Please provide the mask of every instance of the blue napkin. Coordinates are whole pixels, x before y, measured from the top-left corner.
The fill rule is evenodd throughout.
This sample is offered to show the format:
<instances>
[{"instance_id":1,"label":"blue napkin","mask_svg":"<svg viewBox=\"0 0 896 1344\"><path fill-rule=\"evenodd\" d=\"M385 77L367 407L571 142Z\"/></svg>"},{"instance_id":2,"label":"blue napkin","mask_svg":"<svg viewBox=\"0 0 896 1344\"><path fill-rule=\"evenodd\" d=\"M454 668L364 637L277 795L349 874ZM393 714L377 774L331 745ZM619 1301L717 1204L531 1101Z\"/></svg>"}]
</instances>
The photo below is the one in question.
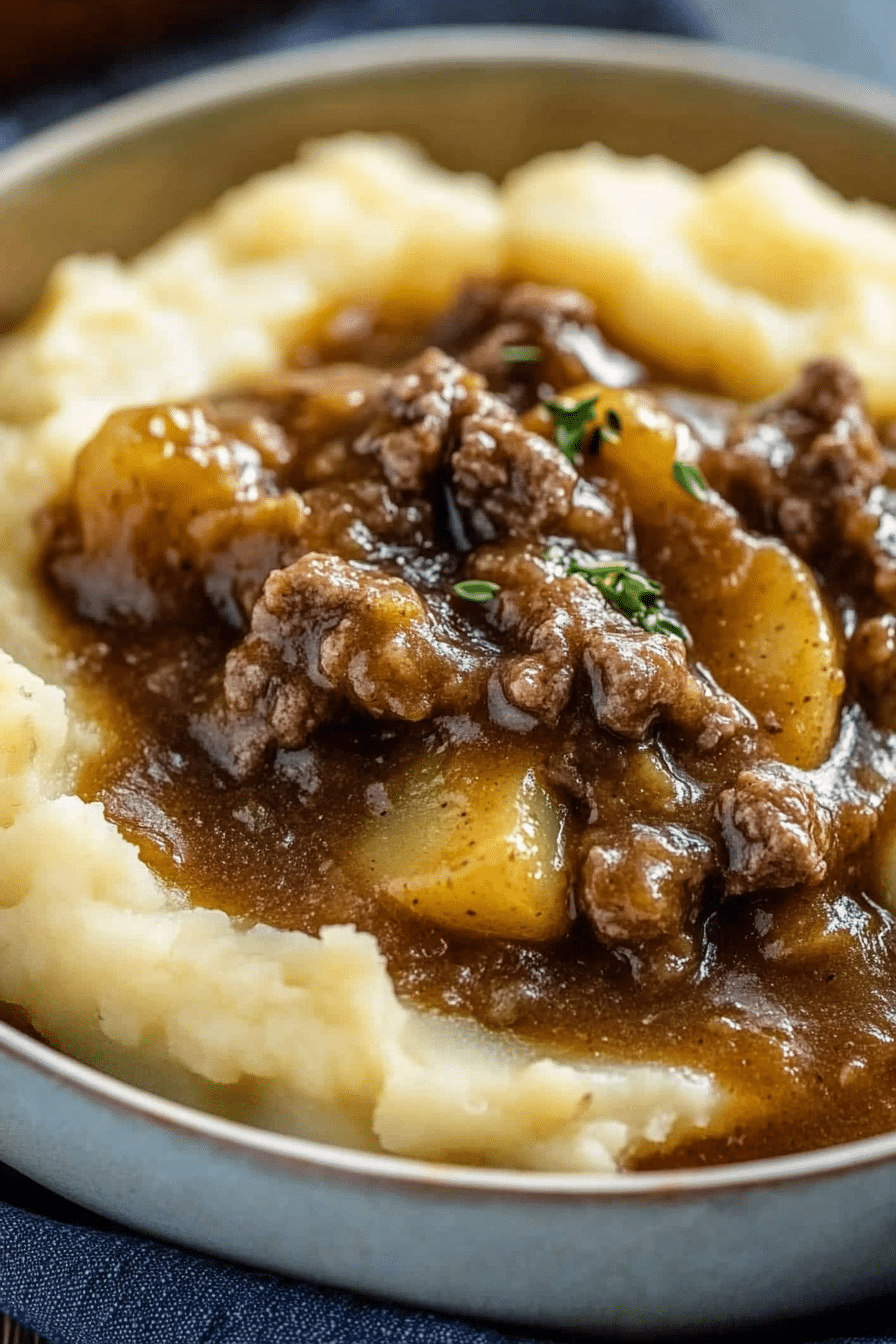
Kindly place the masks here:
<instances>
[{"instance_id":1,"label":"blue napkin","mask_svg":"<svg viewBox=\"0 0 896 1344\"><path fill-rule=\"evenodd\" d=\"M517 1331L395 1306L246 1269L130 1234L50 1193L0 1163L0 1309L57 1344L195 1344L495 1344L533 1344L558 1338L535 1331ZM139 87L221 61L361 31L479 21L540 23L635 30L686 36L709 36L698 14L681 0L495 0L486 11L480 0L323 0L294 12L233 25L215 36L118 62L101 73L63 85L33 90L0 110L0 148L52 122ZM787 1328L793 1341L860 1338L867 1344L896 1337L896 1302L884 1302Z\"/></svg>"}]
</instances>

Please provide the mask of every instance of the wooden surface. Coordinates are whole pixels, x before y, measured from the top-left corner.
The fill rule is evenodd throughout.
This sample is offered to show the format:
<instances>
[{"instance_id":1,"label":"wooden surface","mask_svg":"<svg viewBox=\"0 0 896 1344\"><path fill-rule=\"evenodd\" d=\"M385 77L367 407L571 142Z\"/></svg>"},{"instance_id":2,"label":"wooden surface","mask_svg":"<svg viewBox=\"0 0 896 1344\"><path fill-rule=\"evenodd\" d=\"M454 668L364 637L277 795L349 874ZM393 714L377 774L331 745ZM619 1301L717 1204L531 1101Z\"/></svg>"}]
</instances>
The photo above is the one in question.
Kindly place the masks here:
<instances>
[{"instance_id":1,"label":"wooden surface","mask_svg":"<svg viewBox=\"0 0 896 1344\"><path fill-rule=\"evenodd\" d=\"M38 3L3 6L3 40L0 44L0 94L31 91L39 80L83 78L89 70L118 55L144 50L149 46L201 33L208 34L242 16L283 9L288 0L42 0Z\"/></svg>"},{"instance_id":2,"label":"wooden surface","mask_svg":"<svg viewBox=\"0 0 896 1344\"><path fill-rule=\"evenodd\" d=\"M0 1344L47 1344L49 1343L31 1331L22 1327L10 1318L0 1314Z\"/></svg>"}]
</instances>

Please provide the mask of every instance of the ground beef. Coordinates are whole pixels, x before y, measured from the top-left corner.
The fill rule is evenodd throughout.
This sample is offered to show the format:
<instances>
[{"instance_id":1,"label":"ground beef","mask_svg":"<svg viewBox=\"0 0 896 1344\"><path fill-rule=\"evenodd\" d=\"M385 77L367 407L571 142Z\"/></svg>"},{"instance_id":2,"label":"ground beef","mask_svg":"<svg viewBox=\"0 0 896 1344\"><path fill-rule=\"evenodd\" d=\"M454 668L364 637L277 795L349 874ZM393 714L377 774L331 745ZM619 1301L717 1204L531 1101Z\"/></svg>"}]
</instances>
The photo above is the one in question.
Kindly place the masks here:
<instances>
[{"instance_id":1,"label":"ground beef","mask_svg":"<svg viewBox=\"0 0 896 1344\"><path fill-rule=\"evenodd\" d=\"M387 772L395 752L477 743L500 753L512 735L568 814L568 879L584 924L615 950L652 947L662 965L686 964L696 908L703 898L812 886L814 890L870 835L880 800L863 783L874 765L847 751L841 784L775 763L775 716L760 724L700 666L700 612L742 579L755 554L738 511L762 531L778 533L820 570L852 573L886 601L892 461L865 419L857 382L836 360L811 365L790 394L746 413L724 407L706 444L706 469L731 501L630 516L623 480L586 479L551 440L526 428L519 407L591 376L619 384L640 377L641 368L603 345L589 300L565 290L491 282L470 286L441 324L442 349L430 345L391 371L348 362L291 370L217 406L120 411L81 455L70 493L52 513L45 571L81 614L96 623L129 625L140 666L158 625L161 645L181 649L146 675L155 713L166 686L192 740L248 788L290 766L284 756L335 750L342 733L315 731L330 725L356 733ZM896 618L866 607L848 649L852 683L879 724L896 725ZM603 564L657 577L690 615L696 649L656 587L648 609L605 594L580 571ZM538 360L507 361L507 345L537 346ZM398 726L426 722L419 736Z\"/></svg>"},{"instance_id":2,"label":"ground beef","mask_svg":"<svg viewBox=\"0 0 896 1344\"><path fill-rule=\"evenodd\" d=\"M683 933L693 919L704 881L716 865L712 846L705 837L673 825L660 828L635 823L623 842L617 833L596 829L588 833L588 847L576 890L576 904L594 930L599 940L608 946L648 944Z\"/></svg>"},{"instance_id":3,"label":"ground beef","mask_svg":"<svg viewBox=\"0 0 896 1344\"><path fill-rule=\"evenodd\" d=\"M398 499L427 491L450 460L455 500L470 542L492 540L499 536L544 536L553 531L572 532L585 547L624 547L630 534L627 512L620 497L584 481L554 444L524 429L506 402L483 389L481 380L442 352L431 347L404 369L384 380L381 390L382 405L372 424L355 440L353 453L377 460L387 486Z\"/></svg>"},{"instance_id":4,"label":"ground beef","mask_svg":"<svg viewBox=\"0 0 896 1344\"><path fill-rule=\"evenodd\" d=\"M540 536L558 530L570 511L579 475L553 444L527 431L514 419L489 409L468 416L462 423L461 443L451 462L455 496L470 535L482 541L492 541L498 536Z\"/></svg>"},{"instance_id":5,"label":"ground beef","mask_svg":"<svg viewBox=\"0 0 896 1344\"><path fill-rule=\"evenodd\" d=\"M727 892L732 894L820 883L827 874L827 856L832 840L832 812L818 796L811 779L803 773L776 763L764 763L740 773L733 787L722 792L718 804L718 814L728 852Z\"/></svg>"},{"instance_id":6,"label":"ground beef","mask_svg":"<svg viewBox=\"0 0 896 1344\"><path fill-rule=\"evenodd\" d=\"M641 380L645 373L643 366L607 345L594 323L594 308L590 301L577 292L525 282L507 287L498 282L485 280L466 285L453 308L439 320L430 333L434 343L458 356L469 368L482 375L491 391L502 394L518 410L534 404L544 389L561 389L593 379L611 386L628 386ZM517 362L505 356L509 347L536 347L539 358Z\"/></svg>"},{"instance_id":7,"label":"ground beef","mask_svg":"<svg viewBox=\"0 0 896 1344\"><path fill-rule=\"evenodd\" d=\"M545 722L555 722L569 700L577 676L589 687L591 708L599 726L626 740L642 740L657 723L673 724L690 734L706 752L749 726L749 719L737 703L688 667L686 644L676 636L646 633L613 608L600 593L580 576L563 577L563 568L534 548L482 548L469 563L470 574L500 585L490 618L505 639L509 635L520 651L502 663L498 675L503 694L511 704Z\"/></svg>"},{"instance_id":8,"label":"ground beef","mask_svg":"<svg viewBox=\"0 0 896 1344\"><path fill-rule=\"evenodd\" d=\"M888 602L896 596L896 540L889 525L895 501L887 485L896 464L894 454L881 446L865 413L860 384L849 368L836 359L823 359L808 365L789 393L735 417L723 449L707 448L702 460L713 485L739 509L753 528L780 535L802 558L843 576L851 590L868 588Z\"/></svg>"},{"instance_id":9,"label":"ground beef","mask_svg":"<svg viewBox=\"0 0 896 1344\"><path fill-rule=\"evenodd\" d=\"M482 695L483 668L473 652L448 638L417 592L405 582L332 556L313 553L269 577L254 610L249 634L228 655L224 679L225 731L230 743L234 774L246 776L260 764L270 744L289 749L303 745L314 728L348 705L374 716L417 722L438 710L457 710Z\"/></svg>"},{"instance_id":10,"label":"ground beef","mask_svg":"<svg viewBox=\"0 0 896 1344\"><path fill-rule=\"evenodd\" d=\"M738 730L746 730L748 718L734 701L688 667L685 643L673 636L625 630L617 619L615 627L592 631L584 642L584 663L591 679L593 705L597 722L609 731L628 739L643 739L658 720L672 724L693 735L700 750L710 752Z\"/></svg>"},{"instance_id":11,"label":"ground beef","mask_svg":"<svg viewBox=\"0 0 896 1344\"><path fill-rule=\"evenodd\" d=\"M259 386L269 423L272 412L276 415L276 426L282 437L279 465L289 484L298 489L340 476L353 475L350 448L381 410L388 384L388 375L356 361L304 369L289 369L271 376ZM248 410L245 399L227 399L224 404L225 413L245 430L245 422L238 418ZM248 422L253 426L260 418L255 414Z\"/></svg>"},{"instance_id":12,"label":"ground beef","mask_svg":"<svg viewBox=\"0 0 896 1344\"><path fill-rule=\"evenodd\" d=\"M371 427L354 444L356 454L376 456L389 487L398 491L419 493L439 468L456 433L459 419L479 405L476 394L484 385L480 378L436 348L428 348L404 369L387 380L382 390L382 406Z\"/></svg>"},{"instance_id":13,"label":"ground beef","mask_svg":"<svg viewBox=\"0 0 896 1344\"><path fill-rule=\"evenodd\" d=\"M624 549L631 538L628 514L620 498L582 479L556 446L522 427L495 398L491 398L461 422L460 446L451 459L453 492L469 538L481 542L503 537L538 538L561 532L573 536L587 549Z\"/></svg>"},{"instance_id":14,"label":"ground beef","mask_svg":"<svg viewBox=\"0 0 896 1344\"><path fill-rule=\"evenodd\" d=\"M356 481L321 484L303 492L301 498L306 510L302 537L305 551L326 551L347 559L373 563L397 548L422 549L432 542L434 534L433 511L427 500L397 496L380 480L362 479Z\"/></svg>"},{"instance_id":15,"label":"ground beef","mask_svg":"<svg viewBox=\"0 0 896 1344\"><path fill-rule=\"evenodd\" d=\"M303 498L290 490L280 495L248 505L235 505L231 509L201 515L192 525L197 570L201 575L205 593L213 609L228 625L240 630L246 629L253 608L270 573L291 563L310 547L308 537L311 514Z\"/></svg>"}]
</instances>

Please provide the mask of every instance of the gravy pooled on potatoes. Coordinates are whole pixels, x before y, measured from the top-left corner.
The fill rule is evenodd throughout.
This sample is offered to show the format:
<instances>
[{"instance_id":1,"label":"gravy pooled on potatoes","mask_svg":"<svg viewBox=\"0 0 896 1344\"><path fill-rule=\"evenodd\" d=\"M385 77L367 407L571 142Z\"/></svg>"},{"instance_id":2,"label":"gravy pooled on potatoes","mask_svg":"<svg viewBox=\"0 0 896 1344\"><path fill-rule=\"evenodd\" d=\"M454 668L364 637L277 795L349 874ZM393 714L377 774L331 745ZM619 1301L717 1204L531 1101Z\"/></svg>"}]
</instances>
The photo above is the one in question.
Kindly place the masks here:
<instances>
[{"instance_id":1,"label":"gravy pooled on potatoes","mask_svg":"<svg viewBox=\"0 0 896 1344\"><path fill-rule=\"evenodd\" d=\"M98 799L155 870L202 904L289 930L349 923L376 935L398 992L420 1007L467 1018L550 1049L556 1057L671 1063L712 1073L729 1095L724 1128L652 1157L654 1164L721 1162L815 1147L896 1127L896 938L890 913L896 729L896 459L866 417L859 382L841 362L816 361L782 397L752 408L668 386L600 336L590 305L577 294L528 284L472 283L428 333L392 329L359 310L341 314L288 370L241 396L115 412L80 455L67 494L44 514L43 576L105 743L78 783L81 796Z\"/></svg>"}]
</instances>

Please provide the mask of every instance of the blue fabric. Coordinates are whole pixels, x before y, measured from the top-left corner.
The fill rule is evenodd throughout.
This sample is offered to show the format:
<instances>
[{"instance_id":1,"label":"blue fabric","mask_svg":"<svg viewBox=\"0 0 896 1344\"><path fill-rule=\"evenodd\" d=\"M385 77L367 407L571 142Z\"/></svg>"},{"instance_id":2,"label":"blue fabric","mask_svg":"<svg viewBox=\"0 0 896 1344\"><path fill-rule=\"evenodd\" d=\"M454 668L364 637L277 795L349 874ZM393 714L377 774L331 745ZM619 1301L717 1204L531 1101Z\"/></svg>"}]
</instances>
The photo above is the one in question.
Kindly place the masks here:
<instances>
[{"instance_id":1,"label":"blue fabric","mask_svg":"<svg viewBox=\"0 0 896 1344\"><path fill-rule=\"evenodd\" d=\"M501 1344L511 1337L495 1328L363 1300L352 1295L305 1284L300 1286L275 1275L241 1270L208 1257L191 1254L133 1235L71 1226L0 1204L0 1307L56 1344L200 1344L346 1344ZM534 1344L534 1336L514 1336Z\"/></svg>"},{"instance_id":2,"label":"blue fabric","mask_svg":"<svg viewBox=\"0 0 896 1344\"><path fill-rule=\"evenodd\" d=\"M125 1233L0 1165L0 1309L58 1344L319 1344L531 1344L557 1336L509 1330L397 1307L248 1270ZM493 0L487 10L480 0L320 0L316 4L230 28L208 39L168 47L117 64L91 77L33 91L0 109L0 148L35 130L116 95L220 61L330 38L348 32L475 21L552 23L705 37L707 33L695 10L677 0ZM885 1302L788 1327L791 1340L896 1339L896 1302Z\"/></svg>"},{"instance_id":3,"label":"blue fabric","mask_svg":"<svg viewBox=\"0 0 896 1344\"><path fill-rule=\"evenodd\" d=\"M0 1201L0 1309L58 1344L513 1344L562 1344L558 1334L510 1329L372 1301L350 1293L294 1282L275 1275L248 1270L127 1233L45 1191L0 1164L0 1189L10 1202ZM857 1344L890 1344L896 1337L896 1300L888 1300L785 1325L787 1344L815 1344L855 1340ZM734 1335L739 1344L763 1344L778 1332L771 1329Z\"/></svg>"}]
</instances>

